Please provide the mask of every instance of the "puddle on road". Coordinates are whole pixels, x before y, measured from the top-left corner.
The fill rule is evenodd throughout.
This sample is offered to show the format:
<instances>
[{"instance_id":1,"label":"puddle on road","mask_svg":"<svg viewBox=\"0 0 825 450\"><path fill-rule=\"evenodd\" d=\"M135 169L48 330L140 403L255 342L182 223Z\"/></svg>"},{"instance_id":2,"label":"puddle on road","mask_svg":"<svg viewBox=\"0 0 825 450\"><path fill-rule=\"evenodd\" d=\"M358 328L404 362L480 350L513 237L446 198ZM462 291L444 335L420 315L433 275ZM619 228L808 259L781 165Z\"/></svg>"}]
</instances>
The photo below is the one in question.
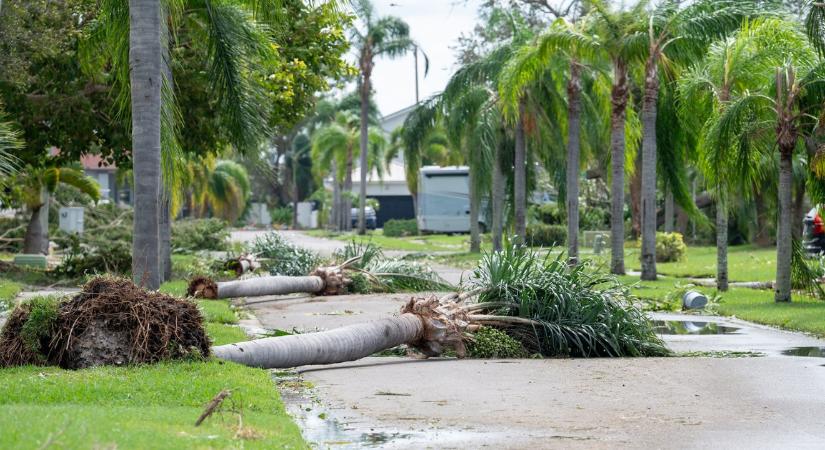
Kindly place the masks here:
<instances>
[{"instance_id":1,"label":"puddle on road","mask_svg":"<svg viewBox=\"0 0 825 450\"><path fill-rule=\"evenodd\" d=\"M788 356L809 357L825 357L825 347L796 347L792 348L782 351L782 355Z\"/></svg>"},{"instance_id":2,"label":"puddle on road","mask_svg":"<svg viewBox=\"0 0 825 450\"><path fill-rule=\"evenodd\" d=\"M694 321L664 320L653 320L654 331L658 334L663 335L707 335L734 334L738 332L740 328L723 325L715 322Z\"/></svg>"},{"instance_id":3,"label":"puddle on road","mask_svg":"<svg viewBox=\"0 0 825 450\"><path fill-rule=\"evenodd\" d=\"M504 440L509 437L503 433L466 430L447 430L439 429L404 432L394 430L378 431L374 428L340 423L313 393L311 384L306 382L293 371L273 371L272 377L276 384L287 411L299 427L302 435L312 448L325 449L416 447L428 447L434 442L449 446L454 445L461 447L463 442L483 442L493 439Z\"/></svg>"}]
</instances>

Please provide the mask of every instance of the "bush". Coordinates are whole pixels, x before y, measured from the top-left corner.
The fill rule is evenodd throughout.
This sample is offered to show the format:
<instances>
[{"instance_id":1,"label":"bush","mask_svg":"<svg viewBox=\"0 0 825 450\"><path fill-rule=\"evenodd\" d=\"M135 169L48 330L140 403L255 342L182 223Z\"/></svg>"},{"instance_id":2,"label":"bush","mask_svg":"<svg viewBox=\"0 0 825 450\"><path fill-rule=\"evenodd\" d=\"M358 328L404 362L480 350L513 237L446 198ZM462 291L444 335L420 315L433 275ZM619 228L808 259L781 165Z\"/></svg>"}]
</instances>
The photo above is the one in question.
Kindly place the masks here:
<instances>
[{"instance_id":1,"label":"bush","mask_svg":"<svg viewBox=\"0 0 825 450\"><path fill-rule=\"evenodd\" d=\"M389 237L395 237L414 236L419 234L416 219L409 219L405 220L391 219L384 223L383 230L383 235Z\"/></svg>"},{"instance_id":2,"label":"bush","mask_svg":"<svg viewBox=\"0 0 825 450\"><path fill-rule=\"evenodd\" d=\"M609 229L610 212L604 208L596 206L583 207L580 222L580 226L582 230L604 230Z\"/></svg>"},{"instance_id":3,"label":"bush","mask_svg":"<svg viewBox=\"0 0 825 450\"><path fill-rule=\"evenodd\" d=\"M665 233L659 232L656 236L656 258L657 262L674 262L681 261L684 257L687 251L687 247L683 239L683 234L674 232L672 233Z\"/></svg>"},{"instance_id":4,"label":"bush","mask_svg":"<svg viewBox=\"0 0 825 450\"><path fill-rule=\"evenodd\" d=\"M474 358L523 358L527 356L527 352L520 342L503 331L488 327L481 327L478 331L472 334L473 339L468 343L467 347L468 355Z\"/></svg>"},{"instance_id":5,"label":"bush","mask_svg":"<svg viewBox=\"0 0 825 450\"><path fill-rule=\"evenodd\" d=\"M541 223L542 224L532 224L527 227L527 243L532 246L543 246L547 247L557 245L564 245L566 242L566 237L567 231L565 226L559 225L549 225Z\"/></svg>"},{"instance_id":6,"label":"bush","mask_svg":"<svg viewBox=\"0 0 825 450\"><path fill-rule=\"evenodd\" d=\"M206 219L190 219L175 221L172 225L171 247L174 253L192 253L203 250L214 251L223 251L227 250L227 241L229 234L227 228L228 224L223 220L215 218L210 218Z\"/></svg>"},{"instance_id":7,"label":"bush","mask_svg":"<svg viewBox=\"0 0 825 450\"><path fill-rule=\"evenodd\" d=\"M279 234L273 232L257 238L250 246L249 251L258 255L262 260L262 264L272 275L301 276L307 275L320 265L321 259L318 255L311 251L294 245L287 241Z\"/></svg>"},{"instance_id":8,"label":"bush","mask_svg":"<svg viewBox=\"0 0 825 450\"><path fill-rule=\"evenodd\" d=\"M286 225L288 226L292 224L293 216L293 211L291 207L286 206L278 208L272 210L271 214L272 222L279 225Z\"/></svg>"},{"instance_id":9,"label":"bush","mask_svg":"<svg viewBox=\"0 0 825 450\"><path fill-rule=\"evenodd\" d=\"M534 210L538 220L542 223L550 225L563 225L566 221L566 215L564 211L559 208L557 204L549 203L545 203L535 207Z\"/></svg>"}]
</instances>

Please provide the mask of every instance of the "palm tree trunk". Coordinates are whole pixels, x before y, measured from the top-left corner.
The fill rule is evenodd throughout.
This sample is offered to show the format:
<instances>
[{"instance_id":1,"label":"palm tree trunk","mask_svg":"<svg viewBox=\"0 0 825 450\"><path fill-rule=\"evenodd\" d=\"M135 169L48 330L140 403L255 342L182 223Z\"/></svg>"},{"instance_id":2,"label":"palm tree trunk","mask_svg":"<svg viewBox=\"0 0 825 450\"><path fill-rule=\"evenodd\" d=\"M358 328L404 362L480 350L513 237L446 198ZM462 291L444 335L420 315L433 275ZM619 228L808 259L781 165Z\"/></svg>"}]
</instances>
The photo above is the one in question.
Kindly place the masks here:
<instances>
[{"instance_id":1,"label":"palm tree trunk","mask_svg":"<svg viewBox=\"0 0 825 450\"><path fill-rule=\"evenodd\" d=\"M344 181L343 192L347 194L343 196L342 217L343 221L342 225L342 229L346 231L352 230L352 185L353 157L353 152L351 147L348 150L346 161L346 171Z\"/></svg>"},{"instance_id":2,"label":"palm tree trunk","mask_svg":"<svg viewBox=\"0 0 825 450\"><path fill-rule=\"evenodd\" d=\"M274 295L283 295L295 293L318 293L324 290L325 286L324 280L318 276L269 276L265 277L261 277L217 283L217 298L231 298L265 296Z\"/></svg>"},{"instance_id":3,"label":"palm tree trunk","mask_svg":"<svg viewBox=\"0 0 825 450\"><path fill-rule=\"evenodd\" d=\"M612 88L611 137L611 234L611 273L619 275L625 275L624 256L624 200L625 150L625 127L628 90L626 65L621 60L614 63L614 84Z\"/></svg>"},{"instance_id":4,"label":"palm tree trunk","mask_svg":"<svg viewBox=\"0 0 825 450\"><path fill-rule=\"evenodd\" d=\"M570 79L567 86L568 94L568 132L567 155L566 186L566 204L568 223L567 232L568 254L568 261L570 265L576 265L578 261L579 208L580 133L581 95L580 66L574 59L570 66Z\"/></svg>"},{"instance_id":5,"label":"palm tree trunk","mask_svg":"<svg viewBox=\"0 0 825 450\"><path fill-rule=\"evenodd\" d=\"M717 245L717 275L716 280L717 286L717 290L722 291L727 291L729 283L728 274L728 216L727 203L723 193L719 192L716 207L716 225L717 231L716 235Z\"/></svg>"},{"instance_id":6,"label":"palm tree trunk","mask_svg":"<svg viewBox=\"0 0 825 450\"><path fill-rule=\"evenodd\" d=\"M469 171L468 178L470 218L470 252L476 253L480 252L480 242L479 215L479 209L480 203L479 194L472 168Z\"/></svg>"},{"instance_id":7,"label":"palm tree trunk","mask_svg":"<svg viewBox=\"0 0 825 450\"><path fill-rule=\"evenodd\" d=\"M161 189L161 213L159 222L160 236L160 258L162 282L170 280L172 276L171 245L171 225L172 219L170 216L170 193L165 189Z\"/></svg>"},{"instance_id":8,"label":"palm tree trunk","mask_svg":"<svg viewBox=\"0 0 825 450\"><path fill-rule=\"evenodd\" d=\"M48 245L49 241L48 234L49 192L42 186L40 194L40 206L32 207L31 215L24 238L23 253L28 254L41 254L48 255Z\"/></svg>"},{"instance_id":9,"label":"palm tree trunk","mask_svg":"<svg viewBox=\"0 0 825 450\"><path fill-rule=\"evenodd\" d=\"M630 181L630 187L631 225L631 235L634 240L641 238L641 179L642 153L641 151L637 151L634 163L634 170L633 175Z\"/></svg>"},{"instance_id":10,"label":"palm tree trunk","mask_svg":"<svg viewBox=\"0 0 825 450\"><path fill-rule=\"evenodd\" d=\"M502 250L502 242L504 215L505 183L501 160L503 150L500 142L495 149L495 154L493 160L492 185L492 225L491 229L493 250L498 251Z\"/></svg>"},{"instance_id":11,"label":"palm tree trunk","mask_svg":"<svg viewBox=\"0 0 825 450\"><path fill-rule=\"evenodd\" d=\"M524 100L522 99L519 104L519 115L515 131L514 168L514 219L515 233L518 243L526 242L526 140L524 122L526 119Z\"/></svg>"},{"instance_id":12,"label":"palm tree trunk","mask_svg":"<svg viewBox=\"0 0 825 450\"><path fill-rule=\"evenodd\" d=\"M791 229L792 219L791 215L792 165L792 154L793 148L780 148L779 186L778 205L779 205L777 235L777 264L775 296L775 302L791 302L791 271L792 249L792 233Z\"/></svg>"},{"instance_id":13,"label":"palm tree trunk","mask_svg":"<svg viewBox=\"0 0 825 450\"><path fill-rule=\"evenodd\" d=\"M360 133L360 175L359 198L358 221L358 234L363 235L366 233L365 211L366 203L366 191L368 168L368 129L369 107L370 78L369 73L364 73L361 89Z\"/></svg>"},{"instance_id":14,"label":"palm tree trunk","mask_svg":"<svg viewBox=\"0 0 825 450\"><path fill-rule=\"evenodd\" d=\"M410 313L406 313L399 316L335 329L323 332L268 338L211 348L214 354L218 358L254 367L267 368L285 368L317 364L330 364L361 359L377 352L403 344L417 341L425 332L424 322L420 316Z\"/></svg>"},{"instance_id":15,"label":"palm tree trunk","mask_svg":"<svg viewBox=\"0 0 825 450\"><path fill-rule=\"evenodd\" d=\"M656 189L657 144L656 131L657 107L659 85L657 63L652 54L646 65L645 91L643 100L642 119L643 124L641 193L642 239L641 263L642 269L641 280L656 280L656 234L657 222Z\"/></svg>"},{"instance_id":16,"label":"palm tree trunk","mask_svg":"<svg viewBox=\"0 0 825 450\"><path fill-rule=\"evenodd\" d=\"M132 145L135 211L133 241L132 272L135 283L149 289L157 289L160 284L159 256L160 251L159 218L160 212L159 191L161 184L161 88L162 82L161 65L162 61L161 38L161 6L159 0L129 0L130 20L130 68L132 112Z\"/></svg>"},{"instance_id":17,"label":"palm tree trunk","mask_svg":"<svg viewBox=\"0 0 825 450\"><path fill-rule=\"evenodd\" d=\"M665 204L664 231L671 234L674 230L674 220L675 216L674 199L672 190L668 188L665 195Z\"/></svg>"}]
</instances>

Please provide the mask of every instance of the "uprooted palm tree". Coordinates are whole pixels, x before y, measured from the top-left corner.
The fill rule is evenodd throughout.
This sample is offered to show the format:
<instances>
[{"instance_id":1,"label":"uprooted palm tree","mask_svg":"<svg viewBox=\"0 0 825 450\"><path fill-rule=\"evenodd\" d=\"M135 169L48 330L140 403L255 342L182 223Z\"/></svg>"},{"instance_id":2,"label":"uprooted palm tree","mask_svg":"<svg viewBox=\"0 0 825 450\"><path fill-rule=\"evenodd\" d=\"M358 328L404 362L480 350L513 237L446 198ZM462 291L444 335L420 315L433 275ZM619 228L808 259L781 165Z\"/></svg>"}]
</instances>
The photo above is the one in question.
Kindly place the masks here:
<instances>
[{"instance_id":1,"label":"uprooted palm tree","mask_svg":"<svg viewBox=\"0 0 825 450\"><path fill-rule=\"evenodd\" d=\"M629 291L614 279L600 275L585 264L570 269L562 258L543 258L523 247L510 247L503 251L485 255L464 292L438 297L414 299L404 306L398 316L321 332L278 337L213 347L216 357L255 367L281 368L315 364L328 364L355 360L404 343L428 356L439 356L447 349L454 349L459 357L464 356L464 344L472 332L483 326L498 328L517 340L531 353L546 356L661 356L669 353L642 312L631 305Z\"/></svg>"},{"instance_id":2,"label":"uprooted palm tree","mask_svg":"<svg viewBox=\"0 0 825 450\"><path fill-rule=\"evenodd\" d=\"M205 277L196 277L191 280L188 290L190 296L208 298L232 298L305 293L325 295L338 295L348 293L419 291L445 291L453 288L428 267L412 262L386 258L378 246L370 242L358 242L354 240L335 254L336 263L311 270L308 275L276 275L221 282L215 282ZM279 256L284 260L291 255L298 259L306 259L305 252L297 252L281 251ZM283 242L283 248L288 248L292 246L275 235L271 240ZM289 264L285 261L277 261L281 266Z\"/></svg>"}]
</instances>

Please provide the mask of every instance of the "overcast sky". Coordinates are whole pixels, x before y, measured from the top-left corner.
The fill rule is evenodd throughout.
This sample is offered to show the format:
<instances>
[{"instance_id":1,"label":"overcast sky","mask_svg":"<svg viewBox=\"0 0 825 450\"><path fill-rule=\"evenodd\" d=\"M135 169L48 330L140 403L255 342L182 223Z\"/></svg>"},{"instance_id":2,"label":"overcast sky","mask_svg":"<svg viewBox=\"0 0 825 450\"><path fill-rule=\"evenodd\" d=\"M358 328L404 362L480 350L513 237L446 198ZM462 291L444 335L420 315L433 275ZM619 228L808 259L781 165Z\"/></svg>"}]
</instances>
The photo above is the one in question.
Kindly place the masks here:
<instances>
[{"instance_id":1,"label":"overcast sky","mask_svg":"<svg viewBox=\"0 0 825 450\"><path fill-rule=\"evenodd\" d=\"M426 78L423 77L423 58L419 58L420 66L419 90L422 100L442 89L455 69L455 52L449 48L454 46L460 34L471 31L476 23L478 0L461 1L447 0L373 0L379 15L393 15L403 18L410 26L411 35L420 45L430 58L430 70ZM393 60L381 58L376 61L373 77L373 87L375 91L375 99L382 114L386 115L411 105L415 103L414 61L412 54Z\"/></svg>"}]
</instances>

